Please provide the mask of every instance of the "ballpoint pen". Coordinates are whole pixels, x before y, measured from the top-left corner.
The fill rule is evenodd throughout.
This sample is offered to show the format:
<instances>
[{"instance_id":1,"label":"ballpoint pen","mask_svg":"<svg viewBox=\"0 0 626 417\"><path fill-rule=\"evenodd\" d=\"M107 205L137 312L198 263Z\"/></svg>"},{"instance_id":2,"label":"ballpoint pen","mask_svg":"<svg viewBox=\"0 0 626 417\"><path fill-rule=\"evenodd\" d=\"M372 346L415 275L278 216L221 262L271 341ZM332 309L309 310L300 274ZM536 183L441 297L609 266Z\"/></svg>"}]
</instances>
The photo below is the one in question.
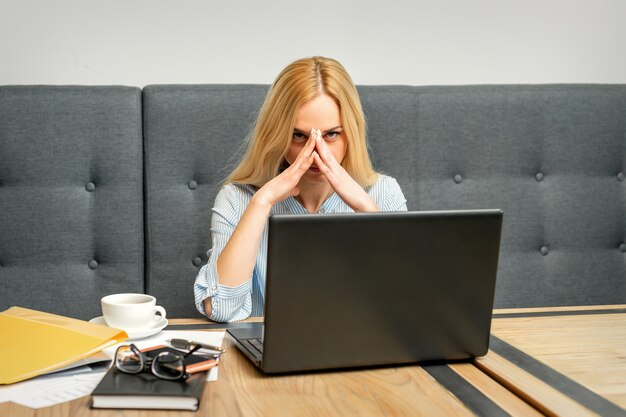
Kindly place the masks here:
<instances>
[{"instance_id":1,"label":"ballpoint pen","mask_svg":"<svg viewBox=\"0 0 626 417\"><path fill-rule=\"evenodd\" d=\"M182 339L175 338L173 339L169 339L165 341L171 345L171 346L178 349L190 350L199 345L201 349L208 350L221 354L225 352L225 350L219 347L199 342Z\"/></svg>"}]
</instances>

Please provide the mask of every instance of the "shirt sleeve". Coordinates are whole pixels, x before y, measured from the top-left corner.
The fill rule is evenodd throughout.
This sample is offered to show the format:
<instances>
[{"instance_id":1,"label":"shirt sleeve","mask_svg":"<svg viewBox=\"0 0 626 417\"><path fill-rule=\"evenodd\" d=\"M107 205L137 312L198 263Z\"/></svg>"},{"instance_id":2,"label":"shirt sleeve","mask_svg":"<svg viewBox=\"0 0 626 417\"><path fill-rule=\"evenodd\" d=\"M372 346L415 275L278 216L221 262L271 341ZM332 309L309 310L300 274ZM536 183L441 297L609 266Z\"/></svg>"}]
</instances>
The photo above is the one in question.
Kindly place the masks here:
<instances>
[{"instance_id":1,"label":"shirt sleeve","mask_svg":"<svg viewBox=\"0 0 626 417\"><path fill-rule=\"evenodd\" d=\"M387 177L385 182L384 201L380 211L408 211L406 203L407 201L396 179L391 177Z\"/></svg>"},{"instance_id":2,"label":"shirt sleeve","mask_svg":"<svg viewBox=\"0 0 626 417\"><path fill-rule=\"evenodd\" d=\"M211 231L212 247L207 264L201 268L196 278L194 286L194 293L195 303L198 311L205 315L204 300L210 297L211 301L212 312L208 319L219 322L228 322L246 319L250 316L252 308L251 294L252 290L252 276L239 286L233 287L220 284L217 273L216 261L230 238L241 216L246 203L244 193L235 186L230 185L221 189L216 198L212 213L210 233Z\"/></svg>"}]
</instances>

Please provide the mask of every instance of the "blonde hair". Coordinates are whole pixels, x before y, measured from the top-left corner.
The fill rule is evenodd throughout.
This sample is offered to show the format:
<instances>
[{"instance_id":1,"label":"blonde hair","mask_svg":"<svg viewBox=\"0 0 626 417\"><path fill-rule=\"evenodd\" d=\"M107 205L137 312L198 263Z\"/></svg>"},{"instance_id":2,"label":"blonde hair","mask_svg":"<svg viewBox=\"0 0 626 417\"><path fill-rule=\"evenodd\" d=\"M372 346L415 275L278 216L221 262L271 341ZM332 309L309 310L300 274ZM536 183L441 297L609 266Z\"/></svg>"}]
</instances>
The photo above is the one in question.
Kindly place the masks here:
<instances>
[{"instance_id":1,"label":"blonde hair","mask_svg":"<svg viewBox=\"0 0 626 417\"><path fill-rule=\"evenodd\" d=\"M335 99L340 109L342 125L348 141L346 154L341 164L356 182L363 187L372 186L379 174L374 171L368 154L366 138L366 124L357 90L345 68L337 60L317 56L297 60L282 70L272 85L262 106L246 152L239 164L224 182L231 183L250 184L259 188L279 174L290 146L298 110L306 102L321 94L325 94Z\"/></svg>"}]
</instances>

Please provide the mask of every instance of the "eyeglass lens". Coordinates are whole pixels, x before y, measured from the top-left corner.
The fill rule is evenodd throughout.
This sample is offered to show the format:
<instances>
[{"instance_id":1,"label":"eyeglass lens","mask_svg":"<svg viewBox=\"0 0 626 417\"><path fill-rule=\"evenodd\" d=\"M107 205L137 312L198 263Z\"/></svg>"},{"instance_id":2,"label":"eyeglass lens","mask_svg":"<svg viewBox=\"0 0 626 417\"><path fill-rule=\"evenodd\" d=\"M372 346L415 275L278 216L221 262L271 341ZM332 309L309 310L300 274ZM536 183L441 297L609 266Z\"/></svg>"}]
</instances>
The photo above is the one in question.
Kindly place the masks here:
<instances>
[{"instance_id":1,"label":"eyeglass lens","mask_svg":"<svg viewBox=\"0 0 626 417\"><path fill-rule=\"evenodd\" d=\"M125 345L119 347L116 352L115 363L117 368L125 372L132 373L138 373L142 371L144 366L143 361L142 355L135 353L130 345Z\"/></svg>"},{"instance_id":2,"label":"eyeglass lens","mask_svg":"<svg viewBox=\"0 0 626 417\"><path fill-rule=\"evenodd\" d=\"M164 379L178 379L183 377L185 373L184 360L182 355L170 352L163 352L154 358L152 365L152 372L157 376Z\"/></svg>"}]
</instances>

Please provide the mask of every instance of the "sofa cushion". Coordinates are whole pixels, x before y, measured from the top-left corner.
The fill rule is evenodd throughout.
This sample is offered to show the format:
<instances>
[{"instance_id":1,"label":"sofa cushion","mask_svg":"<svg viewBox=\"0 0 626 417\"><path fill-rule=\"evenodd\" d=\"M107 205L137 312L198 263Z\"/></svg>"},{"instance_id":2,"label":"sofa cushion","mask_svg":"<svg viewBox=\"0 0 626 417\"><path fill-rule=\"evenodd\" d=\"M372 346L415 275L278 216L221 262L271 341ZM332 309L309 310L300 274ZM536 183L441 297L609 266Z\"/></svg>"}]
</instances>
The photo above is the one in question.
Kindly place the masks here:
<instances>
[{"instance_id":1,"label":"sofa cushion","mask_svg":"<svg viewBox=\"0 0 626 417\"><path fill-rule=\"evenodd\" d=\"M0 310L16 305L87 319L100 315L100 296L116 292L143 292L144 263L141 116L140 89L124 87L21 86L0 86L0 198L2 209L0 220Z\"/></svg>"},{"instance_id":2,"label":"sofa cushion","mask_svg":"<svg viewBox=\"0 0 626 417\"><path fill-rule=\"evenodd\" d=\"M417 122L415 158L417 205L412 208L422 210L485 208L500 208L504 210L503 232L495 301L496 307L523 307L625 303L626 299L626 254L619 249L626 239L626 185L619 174L626 170L626 86L604 85L543 85L539 86L468 86L419 88L417 92Z\"/></svg>"},{"instance_id":3,"label":"sofa cushion","mask_svg":"<svg viewBox=\"0 0 626 417\"><path fill-rule=\"evenodd\" d=\"M626 215L626 182L623 175L626 168L626 86L605 85L543 85L539 86L461 86L447 87L359 86L359 92L368 124L368 138L375 168L397 178L407 198L409 210L432 210L500 208L505 212L495 305L502 308L626 302ZM215 194L246 146L243 141L252 127L268 86L247 85L207 85L199 86L148 86L144 92L147 195L148 289L174 314L187 316L196 314L192 300L192 283L210 248L209 223Z\"/></svg>"},{"instance_id":4,"label":"sofa cushion","mask_svg":"<svg viewBox=\"0 0 626 417\"><path fill-rule=\"evenodd\" d=\"M165 307L169 315L180 317L199 316L193 301L193 283L200 266L208 261L207 252L211 245L209 227L214 199L223 182L244 150L243 141L253 126L268 87L259 85L189 85L179 86L157 85L145 87L143 92L146 187L146 265L147 291L158 299L159 304Z\"/></svg>"}]
</instances>

